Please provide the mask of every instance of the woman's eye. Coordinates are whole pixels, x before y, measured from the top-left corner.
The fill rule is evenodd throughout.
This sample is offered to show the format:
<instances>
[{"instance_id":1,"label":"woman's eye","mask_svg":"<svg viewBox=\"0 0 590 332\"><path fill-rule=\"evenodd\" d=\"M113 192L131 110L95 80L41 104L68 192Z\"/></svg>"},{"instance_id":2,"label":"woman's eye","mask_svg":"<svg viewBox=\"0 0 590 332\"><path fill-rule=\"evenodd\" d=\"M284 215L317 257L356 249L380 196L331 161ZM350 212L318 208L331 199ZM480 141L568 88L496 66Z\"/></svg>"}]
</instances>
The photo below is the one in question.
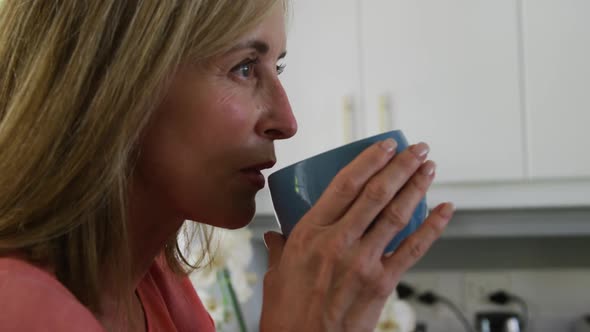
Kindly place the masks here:
<instances>
[{"instance_id":1,"label":"woman's eye","mask_svg":"<svg viewBox=\"0 0 590 332\"><path fill-rule=\"evenodd\" d=\"M285 70L286 64L282 58L276 66L276 68L277 74L280 75Z\"/></svg>"},{"instance_id":2,"label":"woman's eye","mask_svg":"<svg viewBox=\"0 0 590 332\"><path fill-rule=\"evenodd\" d=\"M256 65L258 61L259 60L253 59L251 59L238 65L231 69L231 72L238 76L239 77L245 79L249 79L253 76L254 72L254 65Z\"/></svg>"}]
</instances>

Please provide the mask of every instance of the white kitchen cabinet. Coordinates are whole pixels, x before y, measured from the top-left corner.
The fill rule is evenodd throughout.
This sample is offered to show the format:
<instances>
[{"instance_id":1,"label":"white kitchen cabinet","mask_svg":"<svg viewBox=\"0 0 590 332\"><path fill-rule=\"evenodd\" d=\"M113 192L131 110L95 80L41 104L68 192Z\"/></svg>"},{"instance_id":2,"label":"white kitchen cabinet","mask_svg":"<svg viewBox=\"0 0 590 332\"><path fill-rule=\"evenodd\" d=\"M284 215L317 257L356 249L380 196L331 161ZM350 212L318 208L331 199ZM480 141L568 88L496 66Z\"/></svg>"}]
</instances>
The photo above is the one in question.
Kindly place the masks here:
<instances>
[{"instance_id":1,"label":"white kitchen cabinet","mask_svg":"<svg viewBox=\"0 0 590 332\"><path fill-rule=\"evenodd\" d=\"M590 0L523 0L524 65L526 76L526 105L530 145L530 173L533 178L590 177L590 155L586 148L590 142L590 59Z\"/></svg>"},{"instance_id":2,"label":"white kitchen cabinet","mask_svg":"<svg viewBox=\"0 0 590 332\"><path fill-rule=\"evenodd\" d=\"M361 88L360 69L358 0L297 0L291 2L288 16L286 69L280 77L288 96L298 124L298 133L288 140L275 141L277 163L273 168L262 172L266 175L295 162L341 145L357 138L361 135L359 126L361 114ZM268 185L256 195L257 215L270 215L274 214Z\"/></svg>"},{"instance_id":3,"label":"white kitchen cabinet","mask_svg":"<svg viewBox=\"0 0 590 332\"><path fill-rule=\"evenodd\" d=\"M410 142L427 141L432 147L430 157L438 163L437 179L427 198L430 207L447 200L455 202L458 209L497 209L590 206L590 153L585 153L583 148L590 139L586 126L590 121L590 86L590 36L590 2L583 0L320 0L293 0L292 20L288 37L288 66L282 78L299 124L299 132L294 138L276 143L279 163L269 173L291 163L355 139L394 128L402 129ZM269 193L266 188L257 197L259 214L273 214Z\"/></svg>"},{"instance_id":4,"label":"white kitchen cabinet","mask_svg":"<svg viewBox=\"0 0 590 332\"><path fill-rule=\"evenodd\" d=\"M275 142L277 165L263 174L267 175L287 165L338 146L359 137L359 124L361 96L358 43L358 2L354 0L292 0L288 20L286 69L281 76L281 80L287 93L298 124L298 133L292 138ZM268 186L257 194L257 214L262 215L274 214Z\"/></svg>"},{"instance_id":5,"label":"white kitchen cabinet","mask_svg":"<svg viewBox=\"0 0 590 332\"><path fill-rule=\"evenodd\" d=\"M361 2L362 69L367 113L366 129L368 134L391 128L403 130L411 142L426 141L432 146L430 157L438 163L437 183L460 182L484 182L522 179L524 175L522 121L520 98L517 7L514 0L452 0L440 1L408 0L375 0Z\"/></svg>"},{"instance_id":6,"label":"white kitchen cabinet","mask_svg":"<svg viewBox=\"0 0 590 332\"><path fill-rule=\"evenodd\" d=\"M273 170L318 153L343 144L353 139L358 135L356 126L360 100L360 76L359 69L357 0L298 0L293 2L289 18L286 69L281 78L288 95L299 126L298 132L292 139L275 142L278 164Z\"/></svg>"}]
</instances>

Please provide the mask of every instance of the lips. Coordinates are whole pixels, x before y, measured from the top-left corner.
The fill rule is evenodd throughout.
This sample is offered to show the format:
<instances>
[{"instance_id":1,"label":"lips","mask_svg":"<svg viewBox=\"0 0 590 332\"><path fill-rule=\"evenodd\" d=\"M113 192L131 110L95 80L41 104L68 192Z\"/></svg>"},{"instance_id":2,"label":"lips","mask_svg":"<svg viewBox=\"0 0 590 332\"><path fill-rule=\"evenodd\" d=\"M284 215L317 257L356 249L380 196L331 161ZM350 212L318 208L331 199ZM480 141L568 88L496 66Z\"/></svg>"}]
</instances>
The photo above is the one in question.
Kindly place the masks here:
<instances>
[{"instance_id":1,"label":"lips","mask_svg":"<svg viewBox=\"0 0 590 332\"><path fill-rule=\"evenodd\" d=\"M272 168L275 164L276 163L274 160L271 160L257 164L252 165L241 170L248 171L254 171L252 170L260 171L264 169Z\"/></svg>"},{"instance_id":2,"label":"lips","mask_svg":"<svg viewBox=\"0 0 590 332\"><path fill-rule=\"evenodd\" d=\"M252 165L241 170L241 172L246 180L252 185L259 189L263 188L265 185L265 180L264 176L261 172L261 170L270 168L274 166L275 162L274 160L268 161Z\"/></svg>"}]
</instances>

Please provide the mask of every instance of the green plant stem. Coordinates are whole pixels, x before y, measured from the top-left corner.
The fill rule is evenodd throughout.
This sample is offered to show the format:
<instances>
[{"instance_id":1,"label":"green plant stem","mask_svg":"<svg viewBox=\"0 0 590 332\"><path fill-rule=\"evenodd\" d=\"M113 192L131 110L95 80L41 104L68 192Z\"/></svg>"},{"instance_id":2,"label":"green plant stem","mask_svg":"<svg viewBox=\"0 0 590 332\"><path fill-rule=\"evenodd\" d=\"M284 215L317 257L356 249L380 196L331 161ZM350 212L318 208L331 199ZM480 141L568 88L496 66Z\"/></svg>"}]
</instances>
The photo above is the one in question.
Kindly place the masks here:
<instances>
[{"instance_id":1,"label":"green plant stem","mask_svg":"<svg viewBox=\"0 0 590 332\"><path fill-rule=\"evenodd\" d=\"M222 270L218 272L217 277L222 289L224 306L228 304L231 304L239 324L241 332L247 332L247 329L239 303L231 282L230 274L227 268L223 268Z\"/></svg>"}]
</instances>

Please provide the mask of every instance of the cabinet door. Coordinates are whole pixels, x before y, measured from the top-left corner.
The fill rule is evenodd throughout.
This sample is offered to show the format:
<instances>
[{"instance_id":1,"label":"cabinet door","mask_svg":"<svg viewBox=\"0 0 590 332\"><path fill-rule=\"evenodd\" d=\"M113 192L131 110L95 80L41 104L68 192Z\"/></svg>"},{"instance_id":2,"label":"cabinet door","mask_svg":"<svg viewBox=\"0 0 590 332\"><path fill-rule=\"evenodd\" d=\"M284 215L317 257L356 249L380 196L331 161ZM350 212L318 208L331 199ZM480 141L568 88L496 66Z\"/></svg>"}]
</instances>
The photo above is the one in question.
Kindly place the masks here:
<instances>
[{"instance_id":1,"label":"cabinet door","mask_svg":"<svg viewBox=\"0 0 590 332\"><path fill-rule=\"evenodd\" d=\"M360 84L359 78L358 23L357 2L353 0L293 0L289 19L286 69L281 78L298 122L298 132L292 139L275 142L278 162L276 169L302 159L340 145L355 138L357 134L355 125L358 115Z\"/></svg>"},{"instance_id":2,"label":"cabinet door","mask_svg":"<svg viewBox=\"0 0 590 332\"><path fill-rule=\"evenodd\" d=\"M431 146L431 158L437 162L437 183L507 180L522 179L524 175L522 119L519 76L518 19L516 2L512 0L375 0L361 2L362 53L367 113L366 134L388 129L402 129L410 142L427 141Z\"/></svg>"},{"instance_id":3,"label":"cabinet door","mask_svg":"<svg viewBox=\"0 0 590 332\"><path fill-rule=\"evenodd\" d=\"M526 69L526 91L530 136L531 175L535 177L571 177L590 176L590 155L585 147L590 143L590 132L588 128L590 121L590 0L525 0L523 4L524 50Z\"/></svg>"}]
</instances>

